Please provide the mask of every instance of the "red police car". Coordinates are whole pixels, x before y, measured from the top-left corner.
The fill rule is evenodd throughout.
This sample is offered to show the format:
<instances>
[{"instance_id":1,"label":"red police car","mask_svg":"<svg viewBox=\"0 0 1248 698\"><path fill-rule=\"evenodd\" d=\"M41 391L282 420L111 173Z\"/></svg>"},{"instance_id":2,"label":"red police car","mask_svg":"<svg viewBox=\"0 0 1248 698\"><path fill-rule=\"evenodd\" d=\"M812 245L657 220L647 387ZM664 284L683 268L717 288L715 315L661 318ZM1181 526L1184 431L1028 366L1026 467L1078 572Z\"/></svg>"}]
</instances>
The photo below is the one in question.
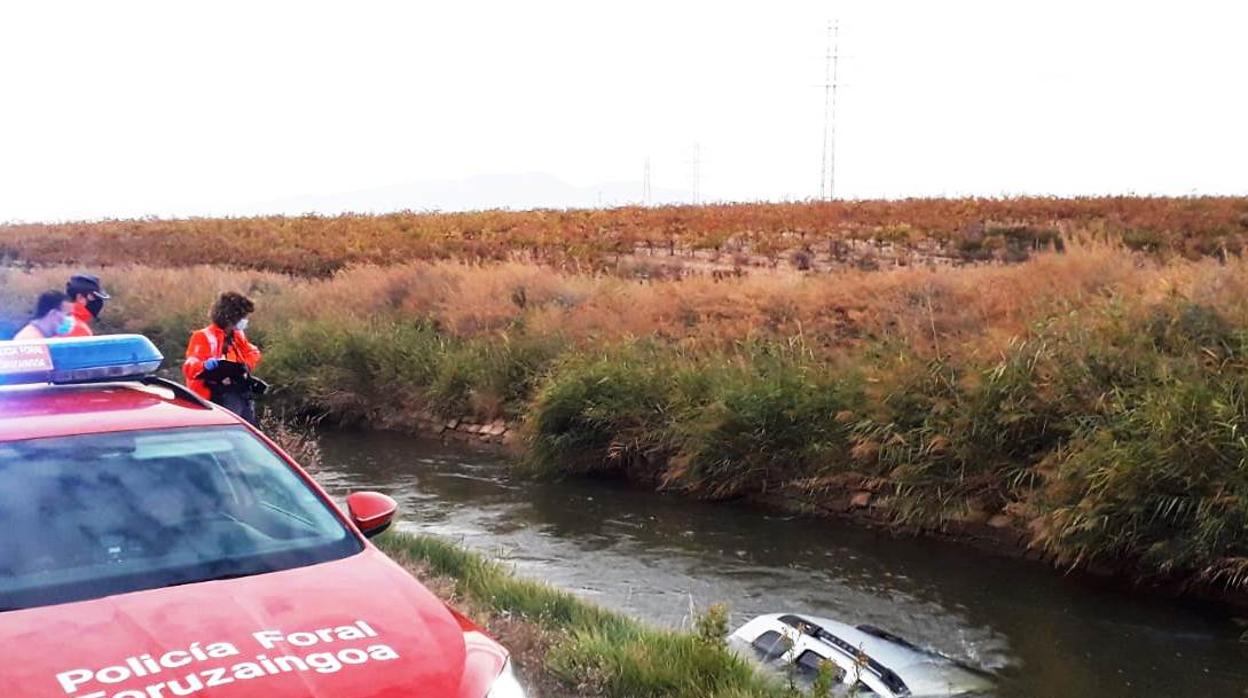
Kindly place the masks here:
<instances>
[{"instance_id":1,"label":"red police car","mask_svg":"<svg viewBox=\"0 0 1248 698\"><path fill-rule=\"evenodd\" d=\"M396 503L384 495L362 491L349 495L345 514L305 472L268 439L229 412L204 402L181 386L152 376L162 357L146 337L127 335L38 342L0 342L0 697L146 698L205 697L513 698L523 696L503 648L437 598L367 540L390 524Z\"/></svg>"}]
</instances>

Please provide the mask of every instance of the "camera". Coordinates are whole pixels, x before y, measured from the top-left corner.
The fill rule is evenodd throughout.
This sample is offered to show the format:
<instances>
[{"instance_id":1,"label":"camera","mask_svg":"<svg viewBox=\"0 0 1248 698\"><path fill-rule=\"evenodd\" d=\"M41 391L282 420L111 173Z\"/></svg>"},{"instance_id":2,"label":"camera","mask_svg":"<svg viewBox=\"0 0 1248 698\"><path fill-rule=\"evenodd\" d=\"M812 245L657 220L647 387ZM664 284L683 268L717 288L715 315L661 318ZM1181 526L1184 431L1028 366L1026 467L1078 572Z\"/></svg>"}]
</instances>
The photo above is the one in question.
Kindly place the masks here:
<instances>
[{"instance_id":1,"label":"camera","mask_svg":"<svg viewBox=\"0 0 1248 698\"><path fill-rule=\"evenodd\" d=\"M262 396L269 390L270 386L266 381L252 376L248 376L248 387L254 396Z\"/></svg>"}]
</instances>

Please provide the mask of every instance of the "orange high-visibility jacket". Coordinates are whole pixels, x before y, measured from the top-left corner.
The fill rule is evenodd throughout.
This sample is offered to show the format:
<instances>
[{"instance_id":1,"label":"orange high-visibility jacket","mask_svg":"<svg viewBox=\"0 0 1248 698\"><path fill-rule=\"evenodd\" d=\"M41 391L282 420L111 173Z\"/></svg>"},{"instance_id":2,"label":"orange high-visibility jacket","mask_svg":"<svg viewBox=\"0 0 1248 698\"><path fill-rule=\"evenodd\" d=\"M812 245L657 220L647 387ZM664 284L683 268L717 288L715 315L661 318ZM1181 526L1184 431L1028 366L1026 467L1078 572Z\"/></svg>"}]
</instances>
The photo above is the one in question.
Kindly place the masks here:
<instances>
[{"instance_id":1,"label":"orange high-visibility jacket","mask_svg":"<svg viewBox=\"0 0 1248 698\"><path fill-rule=\"evenodd\" d=\"M248 341L242 330L233 330L233 337L227 356L224 352L225 348L225 332L214 324L210 325L193 333L188 344L185 361L182 369L188 388L205 399L210 399L211 391L205 383L198 379L203 363L209 358L227 359L245 364L253 372L261 359L261 352Z\"/></svg>"},{"instance_id":2,"label":"orange high-visibility jacket","mask_svg":"<svg viewBox=\"0 0 1248 698\"><path fill-rule=\"evenodd\" d=\"M89 324L93 318L91 313L83 303L75 303L73 307L73 312L74 322L72 328L65 336L73 337L78 336L92 336L93 332Z\"/></svg>"}]
</instances>

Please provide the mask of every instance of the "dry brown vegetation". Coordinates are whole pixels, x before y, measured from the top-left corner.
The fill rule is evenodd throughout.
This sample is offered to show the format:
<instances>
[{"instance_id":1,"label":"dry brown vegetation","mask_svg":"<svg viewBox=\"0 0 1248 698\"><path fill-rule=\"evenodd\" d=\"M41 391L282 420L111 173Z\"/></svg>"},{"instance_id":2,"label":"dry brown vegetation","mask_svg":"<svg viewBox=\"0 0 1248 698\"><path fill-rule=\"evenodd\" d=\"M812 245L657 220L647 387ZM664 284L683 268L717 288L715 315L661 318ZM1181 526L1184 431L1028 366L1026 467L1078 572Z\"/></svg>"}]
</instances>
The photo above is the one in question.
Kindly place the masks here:
<instances>
[{"instance_id":1,"label":"dry brown vegetation","mask_svg":"<svg viewBox=\"0 0 1248 698\"><path fill-rule=\"evenodd\" d=\"M586 344L652 336L690 346L719 347L756 339L792 339L821 354L867 342L892 340L913 348L991 356L1038 321L1091 305L1124 299L1148 301L1177 293L1243 317L1245 261L1174 261L1163 263L1104 244L1074 246L1068 254L1043 254L1024 264L939 271L915 268L809 276L798 274L755 276L723 281L700 278L640 283L589 274L566 273L531 264L502 263L485 267L451 262L415 263L385 267L355 266L326 279L306 279L274 273L202 266L174 269L132 265L112 270L105 278L116 297L103 318L110 328L146 331L173 323L185 328L206 324L206 309L219 291L237 288L256 297L260 307L254 327L262 335L273 327L313 321L351 325L381 320L431 322L448 336L463 338L500 336L522 325L526 331ZM40 291L59 286L74 267L0 270L0 321L18 322Z\"/></svg>"},{"instance_id":2,"label":"dry brown vegetation","mask_svg":"<svg viewBox=\"0 0 1248 698\"><path fill-rule=\"evenodd\" d=\"M1227 197L1171 198L1110 197L1106 198L926 199L895 201L823 202L554 211L443 213L166 220L114 220L86 223L0 225L0 258L28 264L78 264L104 268L141 262L153 266L215 265L323 276L352 265L453 259L473 263L507 261L534 262L573 271L609 272L640 278L705 274L719 277L778 267L815 271L1021 260L1036 250L1059 248L1064 238L1080 237L1123 245L1134 250L1189 257L1238 255L1248 229L1248 199Z\"/></svg>"}]
</instances>

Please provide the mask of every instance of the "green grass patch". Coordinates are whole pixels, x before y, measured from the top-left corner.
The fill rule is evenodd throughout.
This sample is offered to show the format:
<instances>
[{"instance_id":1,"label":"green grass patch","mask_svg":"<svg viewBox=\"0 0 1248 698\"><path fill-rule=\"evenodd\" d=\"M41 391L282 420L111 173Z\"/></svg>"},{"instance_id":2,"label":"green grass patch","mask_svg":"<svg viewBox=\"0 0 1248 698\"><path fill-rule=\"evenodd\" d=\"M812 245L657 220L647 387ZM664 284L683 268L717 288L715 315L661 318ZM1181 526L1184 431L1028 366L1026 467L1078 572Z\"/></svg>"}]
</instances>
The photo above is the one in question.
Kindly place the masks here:
<instances>
[{"instance_id":1,"label":"green grass patch","mask_svg":"<svg viewBox=\"0 0 1248 698\"><path fill-rule=\"evenodd\" d=\"M295 411L310 412L340 423L401 426L414 412L429 411L448 417L470 416L482 420L516 416L525 404L540 376L560 349L558 338L503 333L464 340L446 335L431 323L374 320L346 323L314 321L295 323L270 330L262 372L277 388L274 398Z\"/></svg>"},{"instance_id":2,"label":"green grass patch","mask_svg":"<svg viewBox=\"0 0 1248 698\"><path fill-rule=\"evenodd\" d=\"M724 646L720 622L703 623L707 631L694 633L661 630L595 606L548 585L517 577L503 565L437 537L390 532L377 539L378 545L389 554L423 563L432 574L454 579L457 593L478 608L542 627L556 638L544 659L544 669L581 694L638 698L665 696L695 698L732 698L793 696L793 692L778 681L762 675Z\"/></svg>"}]
</instances>

